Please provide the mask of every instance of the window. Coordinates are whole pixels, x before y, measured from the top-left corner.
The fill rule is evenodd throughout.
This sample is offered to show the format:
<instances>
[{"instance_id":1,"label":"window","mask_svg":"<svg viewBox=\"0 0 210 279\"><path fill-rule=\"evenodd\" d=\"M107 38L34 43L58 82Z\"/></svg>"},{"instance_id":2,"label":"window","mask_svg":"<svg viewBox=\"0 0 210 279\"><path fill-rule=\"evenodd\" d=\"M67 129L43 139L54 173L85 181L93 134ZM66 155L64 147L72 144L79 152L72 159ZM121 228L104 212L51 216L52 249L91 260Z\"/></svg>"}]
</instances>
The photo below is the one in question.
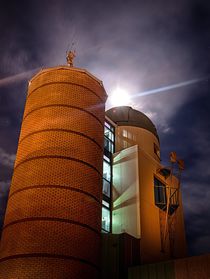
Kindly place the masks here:
<instances>
[{"instance_id":1,"label":"window","mask_svg":"<svg viewBox=\"0 0 210 279\"><path fill-rule=\"evenodd\" d=\"M102 207L102 229L108 232L110 231L110 210L104 207Z\"/></svg>"},{"instance_id":2,"label":"window","mask_svg":"<svg viewBox=\"0 0 210 279\"><path fill-rule=\"evenodd\" d=\"M128 137L128 133L127 130L123 130L122 133L123 137L127 138Z\"/></svg>"},{"instance_id":3,"label":"window","mask_svg":"<svg viewBox=\"0 0 210 279\"><path fill-rule=\"evenodd\" d=\"M112 126L107 122L105 122L105 127L112 131L114 131L114 127Z\"/></svg>"},{"instance_id":4,"label":"window","mask_svg":"<svg viewBox=\"0 0 210 279\"><path fill-rule=\"evenodd\" d=\"M102 201L102 205L103 205L109 208L110 206L110 205L107 201L103 200Z\"/></svg>"},{"instance_id":5,"label":"window","mask_svg":"<svg viewBox=\"0 0 210 279\"><path fill-rule=\"evenodd\" d=\"M103 173L103 190L102 211L102 231L108 234L111 230L111 217L110 213L111 205L111 195L112 175L112 153L114 153L114 127L109 124L109 123L105 122L104 133L104 142Z\"/></svg>"},{"instance_id":6,"label":"window","mask_svg":"<svg viewBox=\"0 0 210 279\"><path fill-rule=\"evenodd\" d=\"M103 179L104 177L107 181L111 181L111 167L109 163L105 161L103 161Z\"/></svg>"},{"instance_id":7,"label":"window","mask_svg":"<svg viewBox=\"0 0 210 279\"><path fill-rule=\"evenodd\" d=\"M106 181L108 180L103 179L103 194L110 198L110 187L111 189L110 185L111 187L110 182Z\"/></svg>"},{"instance_id":8,"label":"window","mask_svg":"<svg viewBox=\"0 0 210 279\"><path fill-rule=\"evenodd\" d=\"M104 160L110 163L111 161L109 157L107 157L104 153L103 159L104 157Z\"/></svg>"},{"instance_id":9,"label":"window","mask_svg":"<svg viewBox=\"0 0 210 279\"><path fill-rule=\"evenodd\" d=\"M111 125L106 122L105 121L104 134L104 147L108 152L113 153L114 151L114 129Z\"/></svg>"},{"instance_id":10,"label":"window","mask_svg":"<svg viewBox=\"0 0 210 279\"><path fill-rule=\"evenodd\" d=\"M109 139L112 141L114 141L114 136L113 132L108 129L105 127L104 135Z\"/></svg>"},{"instance_id":11,"label":"window","mask_svg":"<svg viewBox=\"0 0 210 279\"><path fill-rule=\"evenodd\" d=\"M107 138L105 136L104 141L104 148L111 153L115 152L114 151L114 146L113 142L112 142Z\"/></svg>"},{"instance_id":12,"label":"window","mask_svg":"<svg viewBox=\"0 0 210 279\"><path fill-rule=\"evenodd\" d=\"M164 183L163 183L155 177L154 178L154 190L155 202L156 206L157 206L162 209L165 210L166 208L166 202L167 204L166 196L166 187Z\"/></svg>"}]
</instances>

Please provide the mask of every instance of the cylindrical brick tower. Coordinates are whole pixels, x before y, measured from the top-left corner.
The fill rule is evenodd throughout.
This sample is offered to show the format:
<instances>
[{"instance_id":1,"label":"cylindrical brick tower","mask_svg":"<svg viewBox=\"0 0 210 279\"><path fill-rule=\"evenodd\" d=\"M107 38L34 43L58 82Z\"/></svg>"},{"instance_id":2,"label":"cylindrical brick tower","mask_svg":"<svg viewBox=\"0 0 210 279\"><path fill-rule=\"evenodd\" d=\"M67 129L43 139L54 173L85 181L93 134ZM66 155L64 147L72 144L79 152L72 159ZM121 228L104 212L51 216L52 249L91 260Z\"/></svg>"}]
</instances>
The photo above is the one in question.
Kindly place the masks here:
<instances>
[{"instance_id":1,"label":"cylindrical brick tower","mask_svg":"<svg viewBox=\"0 0 210 279\"><path fill-rule=\"evenodd\" d=\"M85 70L64 66L42 70L29 83L28 93L22 125L14 171L9 197L1 242L0 278L48 278L70 278L74 279L91 278L97 278L99 267L99 258L101 219L102 175L103 137L106 93L101 82Z\"/></svg>"}]
</instances>

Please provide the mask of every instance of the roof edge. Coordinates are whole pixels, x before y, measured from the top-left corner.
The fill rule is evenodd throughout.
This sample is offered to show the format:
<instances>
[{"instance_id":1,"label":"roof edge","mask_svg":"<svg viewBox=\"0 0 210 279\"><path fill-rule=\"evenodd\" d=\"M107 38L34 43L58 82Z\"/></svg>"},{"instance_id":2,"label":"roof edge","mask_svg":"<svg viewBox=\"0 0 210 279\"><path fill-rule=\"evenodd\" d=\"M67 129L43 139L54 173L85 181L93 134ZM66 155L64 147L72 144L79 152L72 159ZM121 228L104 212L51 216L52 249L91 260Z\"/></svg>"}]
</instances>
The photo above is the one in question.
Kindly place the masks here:
<instances>
[{"instance_id":1,"label":"roof edge","mask_svg":"<svg viewBox=\"0 0 210 279\"><path fill-rule=\"evenodd\" d=\"M100 84L100 85L104 87L103 84L103 82L99 79L93 75L88 71L85 69L78 68L74 67L70 67L65 65L60 65L62 66L51 67L47 68L43 68L34 75L29 81L29 82L33 82L33 81L37 76L45 73L48 72L55 70L60 70L77 71L83 73L85 73L90 77Z\"/></svg>"},{"instance_id":2,"label":"roof edge","mask_svg":"<svg viewBox=\"0 0 210 279\"><path fill-rule=\"evenodd\" d=\"M106 116L119 126L131 126L144 129L150 132L157 138L159 143L159 137L157 131L157 130L154 124L150 119L150 118L143 113L137 110L136 110L129 106L121 106L117 107L114 107L106 111Z\"/></svg>"}]
</instances>

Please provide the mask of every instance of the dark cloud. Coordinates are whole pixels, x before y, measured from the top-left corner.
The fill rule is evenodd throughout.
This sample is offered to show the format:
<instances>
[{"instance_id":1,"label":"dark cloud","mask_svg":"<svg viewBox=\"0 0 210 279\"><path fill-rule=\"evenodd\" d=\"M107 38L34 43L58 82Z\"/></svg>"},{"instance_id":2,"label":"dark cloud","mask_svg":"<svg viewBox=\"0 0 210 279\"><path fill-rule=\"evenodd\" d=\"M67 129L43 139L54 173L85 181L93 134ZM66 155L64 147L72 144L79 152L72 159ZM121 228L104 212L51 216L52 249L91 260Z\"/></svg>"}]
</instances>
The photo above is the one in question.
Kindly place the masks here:
<instances>
[{"instance_id":1,"label":"dark cloud","mask_svg":"<svg viewBox=\"0 0 210 279\"><path fill-rule=\"evenodd\" d=\"M0 181L0 205L1 203L0 210L0 228L2 228L5 214L6 206L8 198L9 191L10 181ZM1 235L1 230L0 232L0 237Z\"/></svg>"},{"instance_id":2,"label":"dark cloud","mask_svg":"<svg viewBox=\"0 0 210 279\"><path fill-rule=\"evenodd\" d=\"M2 158L14 158L16 151L27 88L27 83L35 68L64 64L66 51L73 41L77 52L76 66L87 69L98 77L103 80L107 93L111 94L116 87L120 87L135 95L144 91L210 75L210 5L208 1L199 0L159 1L125 1L121 0L109 1L66 1L62 0L22 1L7 1L1 2L0 19L1 51L0 78L0 148ZM210 234L210 228L208 224L210 208L208 204L210 170L208 166L210 162L209 156L210 151L209 144L210 134L208 122L210 111L209 81L203 81L192 85L149 96L133 98L131 103L134 108L139 109L151 117L158 129L161 141L163 163L168 164L168 153L174 149L186 162L186 169L183 176L183 199L185 207L186 229L191 253L199 253L207 251ZM1 174L0 179L7 190L11 176L11 166L4 163L1 167ZM107 109L111 106L110 100L107 100Z\"/></svg>"},{"instance_id":3,"label":"dark cloud","mask_svg":"<svg viewBox=\"0 0 210 279\"><path fill-rule=\"evenodd\" d=\"M207 84L204 86L199 88L199 94L197 94L195 98L189 98L179 109L169 122L168 125L173 128L173 133L169 134L161 133L160 135L162 146L162 151L166 154L173 150L176 150L178 155L184 159L186 168L183 174L182 185L183 200L185 217L186 229L190 253L192 254L208 252L210 251L209 238L210 240L210 226L209 222L210 214L210 207L209 203L210 193L210 170L209 166L210 156L210 148L209 144L210 140L209 117L210 119L209 85Z\"/></svg>"}]
</instances>

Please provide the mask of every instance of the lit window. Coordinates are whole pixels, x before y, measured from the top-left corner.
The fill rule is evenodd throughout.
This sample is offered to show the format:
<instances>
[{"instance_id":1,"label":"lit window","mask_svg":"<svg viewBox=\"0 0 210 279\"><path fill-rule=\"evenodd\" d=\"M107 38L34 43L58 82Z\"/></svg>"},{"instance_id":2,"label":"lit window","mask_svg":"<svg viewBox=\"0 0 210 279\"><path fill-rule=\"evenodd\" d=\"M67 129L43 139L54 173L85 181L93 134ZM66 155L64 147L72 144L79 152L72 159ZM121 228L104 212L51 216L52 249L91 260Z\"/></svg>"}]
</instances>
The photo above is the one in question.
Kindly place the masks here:
<instances>
[{"instance_id":1,"label":"lit window","mask_svg":"<svg viewBox=\"0 0 210 279\"><path fill-rule=\"evenodd\" d=\"M127 139L128 132L127 134L127 130L123 130L122 133L123 137L126 137Z\"/></svg>"},{"instance_id":2,"label":"lit window","mask_svg":"<svg viewBox=\"0 0 210 279\"><path fill-rule=\"evenodd\" d=\"M109 123L105 122L105 125L109 130L114 131L114 129Z\"/></svg>"},{"instance_id":3,"label":"lit window","mask_svg":"<svg viewBox=\"0 0 210 279\"><path fill-rule=\"evenodd\" d=\"M111 181L111 168L110 164L105 161L103 161L103 176L107 181Z\"/></svg>"},{"instance_id":4,"label":"lit window","mask_svg":"<svg viewBox=\"0 0 210 279\"><path fill-rule=\"evenodd\" d=\"M106 231L110 231L110 210L109 210L104 207L102 207L102 229Z\"/></svg>"},{"instance_id":5,"label":"lit window","mask_svg":"<svg viewBox=\"0 0 210 279\"><path fill-rule=\"evenodd\" d=\"M110 197L110 182L109 182L104 179L103 180L103 194L107 196L108 197Z\"/></svg>"},{"instance_id":6,"label":"lit window","mask_svg":"<svg viewBox=\"0 0 210 279\"><path fill-rule=\"evenodd\" d=\"M103 156L104 160L105 160L110 163L110 158L109 158L105 155Z\"/></svg>"},{"instance_id":7,"label":"lit window","mask_svg":"<svg viewBox=\"0 0 210 279\"><path fill-rule=\"evenodd\" d=\"M104 142L103 173L103 190L102 211L102 231L106 233L109 233L111 229L110 219L111 197L111 193L112 173L112 168L111 170L112 162L112 153L114 153L114 127L112 127L109 123L105 122L104 133Z\"/></svg>"},{"instance_id":8,"label":"lit window","mask_svg":"<svg viewBox=\"0 0 210 279\"><path fill-rule=\"evenodd\" d=\"M109 139L112 141L114 141L114 136L113 132L108 129L105 127L104 135Z\"/></svg>"},{"instance_id":9,"label":"lit window","mask_svg":"<svg viewBox=\"0 0 210 279\"><path fill-rule=\"evenodd\" d=\"M103 200L102 199L102 204L107 207L108 207L109 209L110 205L107 201Z\"/></svg>"},{"instance_id":10,"label":"lit window","mask_svg":"<svg viewBox=\"0 0 210 279\"><path fill-rule=\"evenodd\" d=\"M114 151L114 146L113 142L111 142L108 138L104 137L104 148L110 152L113 153Z\"/></svg>"},{"instance_id":11,"label":"lit window","mask_svg":"<svg viewBox=\"0 0 210 279\"><path fill-rule=\"evenodd\" d=\"M114 129L111 125L106 122L105 121L104 134L104 147L108 152L113 153L114 151Z\"/></svg>"}]
</instances>

